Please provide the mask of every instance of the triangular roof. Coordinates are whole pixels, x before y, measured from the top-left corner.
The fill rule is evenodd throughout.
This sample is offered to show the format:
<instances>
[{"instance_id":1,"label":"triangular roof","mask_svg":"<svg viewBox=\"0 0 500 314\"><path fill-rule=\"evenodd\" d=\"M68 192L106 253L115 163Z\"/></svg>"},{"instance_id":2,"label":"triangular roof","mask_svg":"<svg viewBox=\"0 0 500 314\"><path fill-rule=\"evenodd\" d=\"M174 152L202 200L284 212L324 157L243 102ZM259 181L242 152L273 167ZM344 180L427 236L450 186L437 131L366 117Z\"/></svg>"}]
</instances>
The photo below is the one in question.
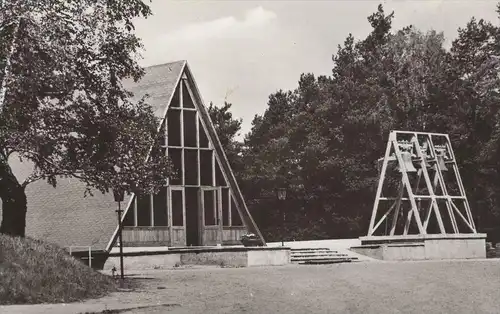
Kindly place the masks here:
<instances>
[{"instance_id":1,"label":"triangular roof","mask_svg":"<svg viewBox=\"0 0 500 314\"><path fill-rule=\"evenodd\" d=\"M265 243L265 241L258 227L250 214L238 185L235 177L217 134L213 123L205 106L198 87L186 60L152 67L146 69L147 73L140 82L127 86L130 82L124 83L125 87L134 93L134 98L138 99L149 93L148 103L152 106L156 116L161 119L158 129L166 118L169 107L175 90L179 84L182 78L187 80L189 86L191 86L194 104L207 131L209 139L212 143L214 148L216 157L222 169L222 173L232 190L237 209L247 230L257 235ZM115 231L106 248L109 252L116 240L118 231L118 226L116 226ZM169 92L161 96L161 86L168 86ZM172 77L167 78L161 73L167 71L172 74ZM178 68L180 71L175 80L174 77ZM155 101L151 101L153 94L156 99ZM127 209L131 209L130 203ZM164 80L163 84L160 80Z\"/></svg>"},{"instance_id":2,"label":"triangular roof","mask_svg":"<svg viewBox=\"0 0 500 314\"><path fill-rule=\"evenodd\" d=\"M28 204L26 232L27 236L38 238L66 247L71 245L76 246L92 246L92 250L111 250L117 231L116 203L112 195L95 192L93 196L84 197L85 184L75 178L59 178L56 189L44 181L39 181L29 184L26 189ZM215 151L227 180L233 188L236 203L244 224L248 230L257 234L263 239L261 234L249 213L226 157L192 75L187 62L183 60L149 67L145 69L145 76L137 83L127 80L122 83L126 89L134 93L134 99L138 100L146 94L150 95L147 101L152 107L156 118L164 119L176 87L184 73L193 89L193 95L201 117L207 128L208 134L214 144ZM18 158L12 157L8 160L18 179L22 180L31 173L32 165L26 162L21 163ZM133 196L126 196L122 206L128 209Z\"/></svg>"}]
</instances>

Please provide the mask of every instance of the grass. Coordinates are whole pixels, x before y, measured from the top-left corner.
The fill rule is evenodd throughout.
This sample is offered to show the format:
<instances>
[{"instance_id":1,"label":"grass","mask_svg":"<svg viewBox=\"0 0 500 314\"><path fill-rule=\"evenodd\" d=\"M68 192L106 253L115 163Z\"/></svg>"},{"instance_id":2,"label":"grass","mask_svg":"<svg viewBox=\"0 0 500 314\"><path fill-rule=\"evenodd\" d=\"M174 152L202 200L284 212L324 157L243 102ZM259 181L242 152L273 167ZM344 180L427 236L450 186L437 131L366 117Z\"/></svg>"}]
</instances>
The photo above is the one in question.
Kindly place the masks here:
<instances>
[{"instance_id":1,"label":"grass","mask_svg":"<svg viewBox=\"0 0 500 314\"><path fill-rule=\"evenodd\" d=\"M117 290L115 281L110 277L95 271L70 256L67 252L56 246L39 241L27 238L12 237L0 234L0 304L23 304L71 302L91 298L96 298Z\"/></svg>"}]
</instances>

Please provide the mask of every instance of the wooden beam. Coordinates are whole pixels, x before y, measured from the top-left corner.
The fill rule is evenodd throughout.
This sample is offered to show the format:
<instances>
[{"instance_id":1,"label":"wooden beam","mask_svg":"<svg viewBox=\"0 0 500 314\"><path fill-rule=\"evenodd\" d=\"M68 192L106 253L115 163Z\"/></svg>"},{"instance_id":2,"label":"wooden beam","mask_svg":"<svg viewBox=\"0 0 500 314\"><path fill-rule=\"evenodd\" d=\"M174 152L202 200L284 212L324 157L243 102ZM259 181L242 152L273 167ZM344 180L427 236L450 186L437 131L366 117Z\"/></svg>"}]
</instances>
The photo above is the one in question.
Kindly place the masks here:
<instances>
[{"instance_id":1,"label":"wooden beam","mask_svg":"<svg viewBox=\"0 0 500 314\"><path fill-rule=\"evenodd\" d=\"M149 194L150 202L150 224L153 228L154 224L154 196L153 194Z\"/></svg>"},{"instance_id":2,"label":"wooden beam","mask_svg":"<svg viewBox=\"0 0 500 314\"><path fill-rule=\"evenodd\" d=\"M197 184L201 186L201 155L199 147L200 149L199 126L199 114L197 110L195 114L196 136L197 158Z\"/></svg>"},{"instance_id":3,"label":"wooden beam","mask_svg":"<svg viewBox=\"0 0 500 314\"><path fill-rule=\"evenodd\" d=\"M433 200L435 204L434 210L437 219L441 234L445 234L446 232L442 218L439 206L437 203L437 197ZM437 171L434 176L433 186L435 190L439 181L439 179L437 173Z\"/></svg>"},{"instance_id":4,"label":"wooden beam","mask_svg":"<svg viewBox=\"0 0 500 314\"><path fill-rule=\"evenodd\" d=\"M476 230L471 226L467 220L456 206L453 202L451 204L454 209L462 219L465 223L470 229L473 232Z\"/></svg>"},{"instance_id":5,"label":"wooden beam","mask_svg":"<svg viewBox=\"0 0 500 314\"><path fill-rule=\"evenodd\" d=\"M407 235L408 234L411 221L414 210L412 209L410 209L407 214L407 218L405 223L403 235Z\"/></svg>"},{"instance_id":6,"label":"wooden beam","mask_svg":"<svg viewBox=\"0 0 500 314\"><path fill-rule=\"evenodd\" d=\"M388 158L389 158L392 145L392 143L390 140L387 144L381 171L378 185L376 193L376 197L374 203L372 211L372 214L369 227L368 236L369 236L373 235L376 216L379 204L383 186L385 178L385 174L387 169L388 162Z\"/></svg>"},{"instance_id":7,"label":"wooden beam","mask_svg":"<svg viewBox=\"0 0 500 314\"><path fill-rule=\"evenodd\" d=\"M433 197L428 195L413 195L414 199L462 199L463 201L464 197L460 196L450 196L434 195ZM398 197L379 197L380 201L394 201L398 200ZM401 200L406 201L407 201L410 199L406 197L402 197Z\"/></svg>"},{"instance_id":8,"label":"wooden beam","mask_svg":"<svg viewBox=\"0 0 500 314\"><path fill-rule=\"evenodd\" d=\"M426 210L425 215L425 219L423 224L424 230L428 231L427 230L428 228L428 224L430 220L431 214L433 210L432 210L434 203L435 200L433 199L431 199L430 203Z\"/></svg>"},{"instance_id":9,"label":"wooden beam","mask_svg":"<svg viewBox=\"0 0 500 314\"><path fill-rule=\"evenodd\" d=\"M199 227L200 243L201 245L205 245L205 235L204 237L205 229L205 217L204 196L204 191L201 187L199 190L199 196L200 194L199 201L199 216L198 214L199 222Z\"/></svg>"},{"instance_id":10,"label":"wooden beam","mask_svg":"<svg viewBox=\"0 0 500 314\"><path fill-rule=\"evenodd\" d=\"M434 191L436 187L432 185L427 169L426 162L425 163L426 156L424 156L421 150L418 140L417 136L412 137L412 142L414 143L417 155L421 161L420 162L421 167L420 170L422 171L431 202L430 205L435 210L436 218L440 221L441 219L439 209L437 205L435 191ZM433 153L433 146L431 141L430 143L430 139L427 135L426 139L425 148L430 147ZM430 208L429 213L426 218L424 222L424 229L427 230L428 220L430 217ZM441 233L445 233L444 226L443 228L442 221L439 225ZM436 160L436 166L438 163L436 158Z\"/></svg>"},{"instance_id":11,"label":"wooden beam","mask_svg":"<svg viewBox=\"0 0 500 314\"><path fill-rule=\"evenodd\" d=\"M391 206L383 215L373 229L373 232L375 232L382 223L385 219L386 221L387 216L394 210L396 203L395 203L391 205Z\"/></svg>"},{"instance_id":12,"label":"wooden beam","mask_svg":"<svg viewBox=\"0 0 500 314\"><path fill-rule=\"evenodd\" d=\"M187 237L186 215L186 201L185 188L183 187L181 191L182 195L182 208L183 222L184 232ZM186 244L187 243L183 244L186 245Z\"/></svg>"},{"instance_id":13,"label":"wooden beam","mask_svg":"<svg viewBox=\"0 0 500 314\"><path fill-rule=\"evenodd\" d=\"M137 204L137 196L134 195L133 198L133 205L134 221L134 226L137 227L138 225L138 221Z\"/></svg>"},{"instance_id":14,"label":"wooden beam","mask_svg":"<svg viewBox=\"0 0 500 314\"><path fill-rule=\"evenodd\" d=\"M169 240L170 246L173 246L173 222L172 213L173 215L172 206L172 189L169 185L169 187L167 187L167 211L168 215L167 220L168 218L169 234Z\"/></svg>"},{"instance_id":15,"label":"wooden beam","mask_svg":"<svg viewBox=\"0 0 500 314\"><path fill-rule=\"evenodd\" d=\"M446 139L447 141L446 145L451 157L453 162L453 171L457 181L459 188L460 193L464 198L464 203L466 210L467 215L468 217L474 233L477 233L474 220L472 214L468 200L466 196L465 190L463 184L458 168L458 165L457 165L455 156L451 145L451 142L448 135L446 135Z\"/></svg>"},{"instance_id":16,"label":"wooden beam","mask_svg":"<svg viewBox=\"0 0 500 314\"><path fill-rule=\"evenodd\" d=\"M390 140L394 146L395 153L399 166L405 171L402 171L402 177L403 183L407 189L408 197L410 198L411 208L415 217L420 234L426 234L426 232L423 228L422 222L420 217L416 203L413 197L413 193L409 179L408 174L404 169L405 165L401 155L395 134L395 133L391 132Z\"/></svg>"},{"instance_id":17,"label":"wooden beam","mask_svg":"<svg viewBox=\"0 0 500 314\"><path fill-rule=\"evenodd\" d=\"M215 151L213 151L211 157L212 155L211 167L212 165L212 182L213 186L216 186L216 169L215 165L216 161L215 155Z\"/></svg>"},{"instance_id":18,"label":"wooden beam","mask_svg":"<svg viewBox=\"0 0 500 314\"><path fill-rule=\"evenodd\" d=\"M391 227L390 234L391 236L394 235L397 225L397 221L398 221L401 204L402 197L404 193L404 185L400 181L398 193L398 197L395 204L396 207L395 210Z\"/></svg>"},{"instance_id":19,"label":"wooden beam","mask_svg":"<svg viewBox=\"0 0 500 314\"><path fill-rule=\"evenodd\" d=\"M217 220L216 222L219 228L218 237L218 244L222 245L223 239L223 223L222 204L222 188L218 187L215 194L216 194L217 204Z\"/></svg>"},{"instance_id":20,"label":"wooden beam","mask_svg":"<svg viewBox=\"0 0 500 314\"><path fill-rule=\"evenodd\" d=\"M228 217L228 225L231 226L232 226L232 195L230 187L228 189L228 212L229 210Z\"/></svg>"},{"instance_id":21,"label":"wooden beam","mask_svg":"<svg viewBox=\"0 0 500 314\"><path fill-rule=\"evenodd\" d=\"M451 204L451 199L448 197L446 199L446 206L447 208L454 233L459 233L458 227L456 221ZM446 187L443 175L442 174L441 169L438 162L436 162L436 174L438 177L438 183L444 195L444 196L448 196L447 188ZM432 157L437 158L435 154L435 147L433 142L432 135L429 139Z\"/></svg>"}]
</instances>

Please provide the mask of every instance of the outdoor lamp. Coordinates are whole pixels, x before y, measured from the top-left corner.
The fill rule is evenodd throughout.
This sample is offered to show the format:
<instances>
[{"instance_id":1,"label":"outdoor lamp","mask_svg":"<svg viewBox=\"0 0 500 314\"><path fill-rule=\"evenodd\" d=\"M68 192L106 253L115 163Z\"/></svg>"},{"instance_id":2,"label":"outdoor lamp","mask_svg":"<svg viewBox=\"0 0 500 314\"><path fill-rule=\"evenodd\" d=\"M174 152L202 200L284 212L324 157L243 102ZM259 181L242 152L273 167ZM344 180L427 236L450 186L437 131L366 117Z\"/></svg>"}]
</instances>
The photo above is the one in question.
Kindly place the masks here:
<instances>
[{"instance_id":1,"label":"outdoor lamp","mask_svg":"<svg viewBox=\"0 0 500 314\"><path fill-rule=\"evenodd\" d=\"M113 193L114 199L118 204L118 208L116 211L118 215L118 234L120 242L120 270L121 284L123 285L124 276L123 253L123 247L122 228L123 230L122 221L122 214L123 210L121 208L121 202L124 201L124 194L125 190L122 186L118 186L118 187L113 189ZM115 164L114 169L117 174L120 173L121 169L117 166Z\"/></svg>"},{"instance_id":2,"label":"outdoor lamp","mask_svg":"<svg viewBox=\"0 0 500 314\"><path fill-rule=\"evenodd\" d=\"M285 201L286 197L286 189L284 188L280 188L275 192L277 192L277 196L278 200L283 201ZM284 209L283 212L283 230L285 230L286 216L286 209ZM284 246L284 239L282 239L282 246Z\"/></svg>"},{"instance_id":3,"label":"outdoor lamp","mask_svg":"<svg viewBox=\"0 0 500 314\"><path fill-rule=\"evenodd\" d=\"M281 201L286 199L286 189L284 188L280 188L278 189L277 190L277 196L278 200L282 200Z\"/></svg>"}]
</instances>

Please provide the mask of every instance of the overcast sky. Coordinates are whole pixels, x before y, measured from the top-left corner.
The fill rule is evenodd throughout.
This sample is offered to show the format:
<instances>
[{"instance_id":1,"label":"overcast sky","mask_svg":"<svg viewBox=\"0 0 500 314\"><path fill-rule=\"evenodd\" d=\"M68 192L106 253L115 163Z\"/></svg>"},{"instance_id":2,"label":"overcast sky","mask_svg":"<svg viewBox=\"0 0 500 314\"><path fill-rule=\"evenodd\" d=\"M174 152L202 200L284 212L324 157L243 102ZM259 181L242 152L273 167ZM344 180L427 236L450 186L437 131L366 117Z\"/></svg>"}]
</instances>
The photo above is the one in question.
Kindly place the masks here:
<instances>
[{"instance_id":1,"label":"overcast sky","mask_svg":"<svg viewBox=\"0 0 500 314\"><path fill-rule=\"evenodd\" d=\"M332 66L331 56L350 32L359 39L365 37L370 30L366 17L376 11L379 3L383 4L386 12L395 11L393 28L398 29L411 24L422 30L434 29L443 32L449 42L456 37L458 27L464 27L472 16L498 23L495 8L497 1L485 0L416 0L412 1L398 0L377 1L373 0L287 1L281 0L267 1L201 0L197 1L179 0L153 0L151 6L154 16L137 22L137 34L142 38L145 48L142 62L144 66L164 63L179 60L188 60L206 105L211 101L220 106L225 99L233 104L233 114L243 119L243 133L248 132L254 115L263 113L266 108L268 96L279 89L292 89L296 87L300 74L305 72L330 75Z\"/></svg>"}]
</instances>

